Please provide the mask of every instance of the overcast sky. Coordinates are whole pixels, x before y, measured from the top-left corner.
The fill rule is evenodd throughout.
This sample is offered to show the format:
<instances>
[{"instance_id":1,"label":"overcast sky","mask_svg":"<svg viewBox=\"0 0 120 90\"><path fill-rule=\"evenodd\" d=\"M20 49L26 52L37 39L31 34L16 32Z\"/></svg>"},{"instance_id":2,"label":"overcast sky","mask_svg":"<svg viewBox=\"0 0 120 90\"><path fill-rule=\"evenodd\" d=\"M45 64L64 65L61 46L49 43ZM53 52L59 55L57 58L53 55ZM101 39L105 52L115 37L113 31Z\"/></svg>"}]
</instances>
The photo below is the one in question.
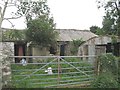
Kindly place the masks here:
<instances>
[{"instance_id":1,"label":"overcast sky","mask_svg":"<svg viewBox=\"0 0 120 90\"><path fill-rule=\"evenodd\" d=\"M48 0L48 5L50 8L51 14L53 15L55 23L56 23L56 28L61 29L81 29L79 30L89 29L90 26L95 25L99 26L100 28L102 25L102 16L104 15L104 11L102 10L98 10L96 0ZM18 19L20 20L16 20L12 21L15 26L14 28L21 29L25 28L26 26L26 25L22 23L24 23L24 19ZM4 21L2 26L8 28L12 27L11 26L7 21ZM8 10L7 12L9 12L9 10L13 10L11 9L13 8L9 9ZM8 15L7 13L5 14Z\"/></svg>"},{"instance_id":2,"label":"overcast sky","mask_svg":"<svg viewBox=\"0 0 120 90\"><path fill-rule=\"evenodd\" d=\"M54 16L55 21L57 24L57 28L65 28L80 29L89 29L90 26L95 25L100 26L101 28L102 24L102 17L104 14L103 10L98 10L96 0L48 0L49 7L51 8L51 13L53 13L53 18Z\"/></svg>"}]
</instances>

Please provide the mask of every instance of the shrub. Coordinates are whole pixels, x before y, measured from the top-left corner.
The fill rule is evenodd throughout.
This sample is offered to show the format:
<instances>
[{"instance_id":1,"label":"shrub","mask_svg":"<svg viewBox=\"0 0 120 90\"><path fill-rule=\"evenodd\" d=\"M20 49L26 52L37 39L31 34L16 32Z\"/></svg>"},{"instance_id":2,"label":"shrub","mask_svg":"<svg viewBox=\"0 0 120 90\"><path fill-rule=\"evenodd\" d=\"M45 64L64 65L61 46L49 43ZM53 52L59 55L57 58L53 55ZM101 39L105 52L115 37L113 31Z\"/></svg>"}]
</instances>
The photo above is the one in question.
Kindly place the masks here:
<instances>
[{"instance_id":1,"label":"shrub","mask_svg":"<svg viewBox=\"0 0 120 90\"><path fill-rule=\"evenodd\" d=\"M110 73L112 72L106 72L108 73L103 73L96 77L96 79L92 82L91 86L95 88L117 88L118 86L118 84L113 75L113 74Z\"/></svg>"},{"instance_id":2,"label":"shrub","mask_svg":"<svg viewBox=\"0 0 120 90\"><path fill-rule=\"evenodd\" d=\"M103 54L98 57L98 64L100 72L98 73L100 73L95 79L92 83L91 86L97 88L117 88L119 83L118 82L118 76L119 78L118 71L118 59L113 55L109 53L110 54Z\"/></svg>"},{"instance_id":3,"label":"shrub","mask_svg":"<svg viewBox=\"0 0 120 90\"><path fill-rule=\"evenodd\" d=\"M79 46L83 44L85 41L82 40L82 37L81 39L73 40L71 44L72 44L72 46L70 50L72 55L76 55L78 51Z\"/></svg>"},{"instance_id":4,"label":"shrub","mask_svg":"<svg viewBox=\"0 0 120 90\"><path fill-rule=\"evenodd\" d=\"M110 71L112 74L117 75L118 73L117 60L115 56L113 54L109 53L107 54L103 54L98 57L98 61L100 65L100 73L105 72L106 72Z\"/></svg>"}]
</instances>

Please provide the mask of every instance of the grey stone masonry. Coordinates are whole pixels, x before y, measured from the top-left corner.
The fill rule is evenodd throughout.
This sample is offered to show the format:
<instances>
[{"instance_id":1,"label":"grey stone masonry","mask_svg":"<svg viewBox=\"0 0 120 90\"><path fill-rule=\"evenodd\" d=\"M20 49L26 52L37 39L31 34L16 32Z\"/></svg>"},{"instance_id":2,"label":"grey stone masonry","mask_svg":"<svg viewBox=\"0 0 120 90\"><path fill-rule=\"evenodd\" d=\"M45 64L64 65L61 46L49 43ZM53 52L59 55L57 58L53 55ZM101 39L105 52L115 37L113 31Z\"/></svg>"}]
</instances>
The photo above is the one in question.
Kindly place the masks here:
<instances>
[{"instance_id":1,"label":"grey stone masonry","mask_svg":"<svg viewBox=\"0 0 120 90\"><path fill-rule=\"evenodd\" d=\"M9 81L11 78L11 66L10 68L11 64L10 66L11 59L10 61L9 56L13 55L14 50L13 52L14 48L14 43L8 42L2 42L0 46L1 46L0 51L0 69L1 67L0 72L0 78L1 76L0 81L0 90L2 86L6 86L10 84L6 81Z\"/></svg>"},{"instance_id":2,"label":"grey stone masonry","mask_svg":"<svg viewBox=\"0 0 120 90\"><path fill-rule=\"evenodd\" d=\"M2 89L2 42L0 42L0 90Z\"/></svg>"}]
</instances>

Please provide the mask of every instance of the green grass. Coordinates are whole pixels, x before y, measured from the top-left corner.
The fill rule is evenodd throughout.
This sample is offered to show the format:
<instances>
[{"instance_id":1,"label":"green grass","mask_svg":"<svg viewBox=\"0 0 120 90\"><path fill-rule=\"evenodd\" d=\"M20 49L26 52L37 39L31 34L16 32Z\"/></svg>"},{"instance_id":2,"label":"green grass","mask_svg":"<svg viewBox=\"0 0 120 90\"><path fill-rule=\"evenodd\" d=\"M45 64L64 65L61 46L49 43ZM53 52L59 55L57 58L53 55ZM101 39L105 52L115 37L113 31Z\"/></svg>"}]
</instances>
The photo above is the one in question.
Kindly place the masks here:
<instances>
[{"instance_id":1,"label":"green grass","mask_svg":"<svg viewBox=\"0 0 120 90\"><path fill-rule=\"evenodd\" d=\"M76 83L75 85L77 85L80 83L78 82L88 81L90 80L86 78L92 78L94 77L93 73L94 75L94 69L93 69L92 65L85 61L83 61L77 58L68 58L66 59L65 60L70 63L71 62L78 62L80 63L71 63L72 64L70 65L68 64L61 60L60 62L61 72L58 77L58 67L57 60L53 62L55 64L50 64L45 66L45 67L40 70L38 70L40 68L44 66L46 64L38 64L34 65L29 64L25 66L20 65L16 64L12 64L11 66L12 72L12 86L18 88L33 88L46 87L53 86L57 87L57 85L71 84ZM53 74L51 75L49 75L45 72L44 72L48 67L52 67L53 71ZM38 60L40 59L34 61L37 61L39 63L45 63L45 62L47 63L51 61L51 59L43 60ZM81 71L80 73L77 69L78 69ZM75 67L77 67L78 68L76 69L74 68ZM73 65L74 66L73 68L71 65ZM33 74L31 73L36 72ZM37 69L37 72L34 71L36 71ZM91 75L93 76L88 76ZM91 66L92 68L90 68Z\"/></svg>"}]
</instances>

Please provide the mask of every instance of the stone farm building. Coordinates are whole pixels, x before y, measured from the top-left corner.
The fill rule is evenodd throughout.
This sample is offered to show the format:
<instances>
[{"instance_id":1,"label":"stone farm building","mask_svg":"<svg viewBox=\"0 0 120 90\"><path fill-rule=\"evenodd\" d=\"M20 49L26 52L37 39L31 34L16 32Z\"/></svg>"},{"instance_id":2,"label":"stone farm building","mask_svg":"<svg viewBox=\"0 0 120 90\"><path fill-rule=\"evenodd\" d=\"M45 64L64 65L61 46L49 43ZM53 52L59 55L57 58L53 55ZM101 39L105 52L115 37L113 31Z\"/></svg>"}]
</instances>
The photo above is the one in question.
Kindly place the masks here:
<instances>
[{"instance_id":1,"label":"stone farm building","mask_svg":"<svg viewBox=\"0 0 120 90\"><path fill-rule=\"evenodd\" d=\"M66 55L64 56L72 55L70 51L71 47L71 43L73 40L77 40L82 39L84 41L86 41L79 47L78 52L77 56L78 55L97 55L101 53L112 52L113 50L112 51L113 47L115 52L114 54L118 56L120 55L120 43L118 43L112 46L111 41L112 43L112 41L111 37L107 36L100 36L96 35L88 30L84 30L68 29L56 29L57 33L58 31L57 46L57 51L56 55ZM25 39L25 37L24 30L9 30L3 29L3 37L4 47L5 49L7 45L11 50L7 50L10 51L11 51L11 55L18 56L32 55L33 56L48 55L52 54L51 51L53 52L54 49L50 47L48 48L38 48L38 47L34 45L29 47L29 53L27 53L27 47L29 46ZM17 38L16 36L17 33Z\"/></svg>"},{"instance_id":2,"label":"stone farm building","mask_svg":"<svg viewBox=\"0 0 120 90\"><path fill-rule=\"evenodd\" d=\"M99 37L95 37L88 40L80 46L78 51L78 55L100 55L102 53L112 53L116 56L120 56L120 43L118 39L117 38L117 42L115 43L111 43L113 42L111 37L109 36L97 36Z\"/></svg>"}]
</instances>

